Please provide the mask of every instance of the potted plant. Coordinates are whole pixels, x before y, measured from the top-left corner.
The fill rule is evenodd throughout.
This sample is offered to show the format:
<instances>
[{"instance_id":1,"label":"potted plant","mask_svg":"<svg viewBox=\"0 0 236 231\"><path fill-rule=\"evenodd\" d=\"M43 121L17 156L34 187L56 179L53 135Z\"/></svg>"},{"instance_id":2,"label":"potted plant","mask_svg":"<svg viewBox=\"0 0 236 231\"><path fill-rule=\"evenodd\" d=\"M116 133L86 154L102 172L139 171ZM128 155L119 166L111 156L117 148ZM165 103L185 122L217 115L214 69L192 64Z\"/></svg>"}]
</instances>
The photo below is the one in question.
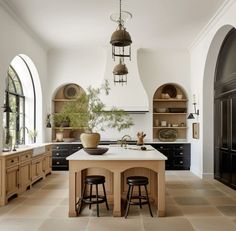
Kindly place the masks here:
<instances>
[{"instance_id":1,"label":"potted plant","mask_svg":"<svg viewBox=\"0 0 236 231\"><path fill-rule=\"evenodd\" d=\"M82 94L76 101L72 102L65 106L64 111L68 112L70 107L70 115L68 115L71 124L81 127L84 127L86 132L82 133L80 137L82 143L84 148L96 148L99 143L100 139L100 135L97 131L103 131L107 128L115 128L119 131L128 128L133 125L132 118L124 111L120 109L114 107L108 111L105 110L105 104L101 101L100 96L103 90L107 96L110 90L109 86L108 81L104 81L106 82L99 88L87 87L87 93Z\"/></svg>"}]
</instances>

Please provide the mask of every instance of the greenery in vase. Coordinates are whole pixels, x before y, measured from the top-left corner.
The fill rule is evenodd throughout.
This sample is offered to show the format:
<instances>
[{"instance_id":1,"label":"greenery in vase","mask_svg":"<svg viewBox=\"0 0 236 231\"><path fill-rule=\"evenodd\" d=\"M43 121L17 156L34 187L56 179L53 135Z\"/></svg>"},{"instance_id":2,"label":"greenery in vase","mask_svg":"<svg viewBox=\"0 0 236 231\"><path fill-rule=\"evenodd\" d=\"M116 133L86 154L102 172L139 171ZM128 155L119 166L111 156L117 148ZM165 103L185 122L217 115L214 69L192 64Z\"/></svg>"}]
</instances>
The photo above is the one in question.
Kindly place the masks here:
<instances>
[{"instance_id":1,"label":"greenery in vase","mask_svg":"<svg viewBox=\"0 0 236 231\"><path fill-rule=\"evenodd\" d=\"M120 131L128 128L132 126L133 124L132 118L123 110L119 109L115 107L108 111L105 110L105 104L101 101L100 96L102 94L103 90L107 96L110 90L108 81L104 81L106 82L99 88L95 88L90 86L87 89L87 94L83 93L77 100L69 102L64 106L61 112L54 115L54 124L55 122L55 115L62 114L65 118L65 116L69 119L71 127L83 127L86 131L91 132L103 131L107 128L114 128Z\"/></svg>"}]
</instances>

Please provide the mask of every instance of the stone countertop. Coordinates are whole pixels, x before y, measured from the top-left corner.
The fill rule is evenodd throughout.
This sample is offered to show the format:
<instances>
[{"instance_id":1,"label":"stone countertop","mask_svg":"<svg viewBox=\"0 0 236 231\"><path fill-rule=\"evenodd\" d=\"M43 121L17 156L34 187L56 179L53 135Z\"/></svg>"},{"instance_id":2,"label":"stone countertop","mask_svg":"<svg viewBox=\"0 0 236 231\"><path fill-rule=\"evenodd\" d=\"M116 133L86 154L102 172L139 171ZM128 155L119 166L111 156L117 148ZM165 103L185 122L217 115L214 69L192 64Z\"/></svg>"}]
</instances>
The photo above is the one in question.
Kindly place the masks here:
<instances>
[{"instance_id":1,"label":"stone countertop","mask_svg":"<svg viewBox=\"0 0 236 231\"><path fill-rule=\"evenodd\" d=\"M16 147L16 151L10 150L12 151L2 152L4 151L0 152L0 157L4 157L10 155L18 154L25 151L32 150L35 148L45 146L53 144L51 143L43 143L39 144L35 143L37 144L22 145L21 147L17 148Z\"/></svg>"},{"instance_id":2,"label":"stone countertop","mask_svg":"<svg viewBox=\"0 0 236 231\"><path fill-rule=\"evenodd\" d=\"M145 142L145 144L186 144L191 142L189 142L185 139L180 140L180 139L173 142L167 142L161 141L157 139L152 139L154 140L144 140ZM103 141L103 138L100 142L100 144L106 143L104 144L110 143L115 144L117 143L117 139L104 139ZM71 142L52 142L52 144L81 144L81 142L79 141L75 141ZM128 145L129 143L133 144L136 144L137 140L130 140L132 141L127 141Z\"/></svg>"},{"instance_id":3,"label":"stone countertop","mask_svg":"<svg viewBox=\"0 0 236 231\"><path fill-rule=\"evenodd\" d=\"M146 145L144 146L148 149L144 151L140 149L140 146L128 145L126 148L118 146L114 147L115 146L106 146L99 146L101 147L108 147L109 149L105 154L101 155L91 155L87 153L82 149L78 151L66 158L66 159L70 161L77 160L110 160L114 161L119 160L167 160L167 157L162 154L151 146L150 145Z\"/></svg>"}]
</instances>

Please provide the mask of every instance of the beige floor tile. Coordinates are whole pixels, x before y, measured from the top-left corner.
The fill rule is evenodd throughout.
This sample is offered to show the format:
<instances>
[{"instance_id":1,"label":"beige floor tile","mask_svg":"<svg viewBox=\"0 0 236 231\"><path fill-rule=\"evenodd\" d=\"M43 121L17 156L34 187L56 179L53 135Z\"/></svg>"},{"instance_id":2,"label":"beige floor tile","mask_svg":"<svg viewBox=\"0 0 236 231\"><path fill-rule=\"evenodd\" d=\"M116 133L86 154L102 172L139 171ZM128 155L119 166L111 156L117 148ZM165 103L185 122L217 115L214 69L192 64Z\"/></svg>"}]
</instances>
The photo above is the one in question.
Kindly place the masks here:
<instances>
[{"instance_id":1,"label":"beige floor tile","mask_svg":"<svg viewBox=\"0 0 236 231\"><path fill-rule=\"evenodd\" d=\"M123 230L132 231L143 231L143 229L141 223L140 217L136 218L131 218L129 217L126 219L122 217L123 218L104 218L98 217L100 218L91 218L90 222L89 222L87 230L90 231L119 231Z\"/></svg>"},{"instance_id":2,"label":"beige floor tile","mask_svg":"<svg viewBox=\"0 0 236 231\"><path fill-rule=\"evenodd\" d=\"M33 231L37 230L43 221L43 219L30 219L14 218L16 219L10 218L5 218L7 219L2 219L0 222L0 230L3 231Z\"/></svg>"},{"instance_id":3,"label":"beige floor tile","mask_svg":"<svg viewBox=\"0 0 236 231\"><path fill-rule=\"evenodd\" d=\"M42 189L40 190L39 190L31 195L31 197L44 198L68 198L69 192L70 191L62 189L58 190L50 190Z\"/></svg>"},{"instance_id":4,"label":"beige floor tile","mask_svg":"<svg viewBox=\"0 0 236 231\"><path fill-rule=\"evenodd\" d=\"M44 218L48 217L50 213L54 207L52 206L44 206L46 205L40 206L32 206L21 204L3 216L5 218Z\"/></svg>"},{"instance_id":5,"label":"beige floor tile","mask_svg":"<svg viewBox=\"0 0 236 231\"><path fill-rule=\"evenodd\" d=\"M236 200L233 199L229 197L206 197L207 200L213 205L236 205Z\"/></svg>"},{"instance_id":6,"label":"beige floor tile","mask_svg":"<svg viewBox=\"0 0 236 231\"><path fill-rule=\"evenodd\" d=\"M190 218L189 220L191 224L192 224L196 231L221 231L225 230L230 231L235 231L236 229L236 224L231 220L224 217L217 217L213 218Z\"/></svg>"},{"instance_id":7,"label":"beige floor tile","mask_svg":"<svg viewBox=\"0 0 236 231\"><path fill-rule=\"evenodd\" d=\"M235 216L236 218L236 206L217 206L218 209L226 216Z\"/></svg>"},{"instance_id":8,"label":"beige floor tile","mask_svg":"<svg viewBox=\"0 0 236 231\"><path fill-rule=\"evenodd\" d=\"M24 201L24 205L43 205L56 206L60 204L63 200L62 198L50 198L52 197L44 198L37 198L31 197Z\"/></svg>"},{"instance_id":9,"label":"beige floor tile","mask_svg":"<svg viewBox=\"0 0 236 231\"><path fill-rule=\"evenodd\" d=\"M206 206L181 206L180 208L183 213L184 216L189 217L197 217L218 216L222 216L222 215L219 211L219 210L214 207Z\"/></svg>"},{"instance_id":10,"label":"beige floor tile","mask_svg":"<svg viewBox=\"0 0 236 231\"><path fill-rule=\"evenodd\" d=\"M167 205L166 208L166 217L176 217L183 216L183 212L181 210L179 206Z\"/></svg>"},{"instance_id":11,"label":"beige floor tile","mask_svg":"<svg viewBox=\"0 0 236 231\"><path fill-rule=\"evenodd\" d=\"M185 218L147 218L143 220L144 228L144 230L149 231L155 231L159 230L168 231L195 231L189 221Z\"/></svg>"},{"instance_id":12,"label":"beige floor tile","mask_svg":"<svg viewBox=\"0 0 236 231\"><path fill-rule=\"evenodd\" d=\"M59 218L61 219L48 219L43 222L39 228L38 231L50 231L54 230L59 231L85 231L87 227L89 219L90 218L83 218L79 217L81 218L75 218L65 219Z\"/></svg>"},{"instance_id":13,"label":"beige floor tile","mask_svg":"<svg viewBox=\"0 0 236 231\"><path fill-rule=\"evenodd\" d=\"M68 189L69 185L68 187L68 184L54 183L50 183L52 184L48 184L42 187L42 189L48 189L46 190L54 189L52 190L57 189Z\"/></svg>"},{"instance_id":14,"label":"beige floor tile","mask_svg":"<svg viewBox=\"0 0 236 231\"><path fill-rule=\"evenodd\" d=\"M175 197L174 200L178 203L176 204L183 205L207 205L210 203L207 200L202 197Z\"/></svg>"},{"instance_id":15,"label":"beige floor tile","mask_svg":"<svg viewBox=\"0 0 236 231\"><path fill-rule=\"evenodd\" d=\"M169 193L167 194L173 197L182 196L186 197L199 196L199 194L196 190L192 189L168 189L167 187L166 191Z\"/></svg>"},{"instance_id":16,"label":"beige floor tile","mask_svg":"<svg viewBox=\"0 0 236 231\"><path fill-rule=\"evenodd\" d=\"M196 192L200 194L198 195L205 196L225 196L225 194L218 190L212 189L196 189Z\"/></svg>"},{"instance_id":17,"label":"beige floor tile","mask_svg":"<svg viewBox=\"0 0 236 231\"><path fill-rule=\"evenodd\" d=\"M55 207L51 212L49 215L50 218L64 218L64 219L68 217L68 214L69 208L65 206L57 206L59 207ZM68 219L70 219L69 217Z\"/></svg>"}]
</instances>

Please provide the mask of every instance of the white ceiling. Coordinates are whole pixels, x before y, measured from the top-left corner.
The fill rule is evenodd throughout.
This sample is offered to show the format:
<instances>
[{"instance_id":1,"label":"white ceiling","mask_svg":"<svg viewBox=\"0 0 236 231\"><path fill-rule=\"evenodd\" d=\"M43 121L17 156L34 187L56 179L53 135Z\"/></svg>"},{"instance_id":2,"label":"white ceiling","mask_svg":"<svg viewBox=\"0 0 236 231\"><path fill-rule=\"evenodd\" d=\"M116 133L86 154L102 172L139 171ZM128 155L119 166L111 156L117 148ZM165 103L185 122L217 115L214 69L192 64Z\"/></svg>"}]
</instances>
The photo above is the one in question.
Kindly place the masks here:
<instances>
[{"instance_id":1,"label":"white ceiling","mask_svg":"<svg viewBox=\"0 0 236 231\"><path fill-rule=\"evenodd\" d=\"M7 4L20 20L50 48L70 48L95 45L105 46L109 43L111 34L116 28L116 23L112 22L109 18L111 14L119 11L119 0L2 0ZM131 36L133 43L144 48L157 48L161 47L166 48L186 48L191 44L198 34L218 10L225 0L122 0L122 10L130 11L134 17L125 25Z\"/></svg>"}]
</instances>

